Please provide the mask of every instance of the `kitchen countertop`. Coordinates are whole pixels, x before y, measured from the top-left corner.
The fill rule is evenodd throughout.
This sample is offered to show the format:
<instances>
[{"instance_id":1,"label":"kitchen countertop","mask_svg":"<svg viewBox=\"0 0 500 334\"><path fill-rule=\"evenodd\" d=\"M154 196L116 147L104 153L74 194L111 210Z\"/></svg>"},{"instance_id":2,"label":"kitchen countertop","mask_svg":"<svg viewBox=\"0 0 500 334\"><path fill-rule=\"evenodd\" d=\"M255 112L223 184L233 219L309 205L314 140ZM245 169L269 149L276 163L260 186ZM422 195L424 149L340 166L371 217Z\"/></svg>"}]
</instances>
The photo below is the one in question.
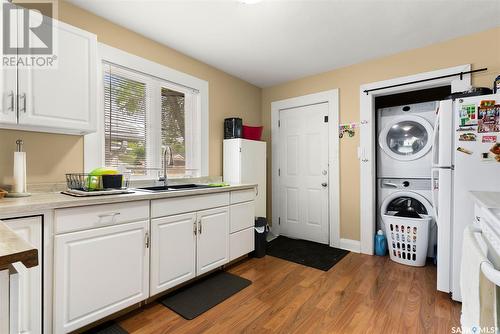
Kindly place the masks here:
<instances>
[{"instance_id":1,"label":"kitchen countertop","mask_svg":"<svg viewBox=\"0 0 500 334\"><path fill-rule=\"evenodd\" d=\"M484 208L500 208L500 192L478 191L471 191L470 193L473 199L476 203Z\"/></svg>"},{"instance_id":2,"label":"kitchen countertop","mask_svg":"<svg viewBox=\"0 0 500 334\"><path fill-rule=\"evenodd\" d=\"M36 193L29 197L19 198L6 198L0 199L0 216L22 214L30 211L30 213L60 208L74 207L99 204L119 203L133 201L159 199L166 198L208 194L256 188L257 184L244 184L242 185L234 185L223 187L204 188L184 190L179 190L163 192L152 192L136 191L131 194L109 195L85 197L74 197L57 192L43 193Z\"/></svg>"},{"instance_id":3,"label":"kitchen countertop","mask_svg":"<svg viewBox=\"0 0 500 334\"><path fill-rule=\"evenodd\" d=\"M37 249L25 241L20 237L6 225L0 222L0 269L4 269L13 263L22 262L27 269L38 265L38 253Z\"/></svg>"}]
</instances>

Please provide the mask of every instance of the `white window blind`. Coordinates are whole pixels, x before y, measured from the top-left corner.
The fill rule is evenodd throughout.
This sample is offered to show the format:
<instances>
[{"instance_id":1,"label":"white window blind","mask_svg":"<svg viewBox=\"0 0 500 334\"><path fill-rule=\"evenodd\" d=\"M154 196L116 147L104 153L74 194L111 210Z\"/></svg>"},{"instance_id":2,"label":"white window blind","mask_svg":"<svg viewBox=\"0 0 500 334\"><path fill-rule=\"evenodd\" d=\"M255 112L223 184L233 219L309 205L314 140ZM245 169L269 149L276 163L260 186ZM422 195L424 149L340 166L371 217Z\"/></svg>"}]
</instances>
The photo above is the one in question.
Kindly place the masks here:
<instances>
[{"instance_id":1,"label":"white window blind","mask_svg":"<svg viewBox=\"0 0 500 334\"><path fill-rule=\"evenodd\" d=\"M104 77L105 143L105 160L106 166L121 167L125 168L132 167L138 167L134 170L134 174L139 174L143 175L147 173L148 162L146 158L147 140L147 92L146 83L139 80L130 73L119 68L105 64ZM145 169L138 169L142 167Z\"/></svg>"},{"instance_id":2,"label":"white window blind","mask_svg":"<svg viewBox=\"0 0 500 334\"><path fill-rule=\"evenodd\" d=\"M163 152L167 149L167 157L168 177L188 177L199 176L201 172L201 159L200 155L201 137L199 120L198 95L197 91L163 80L104 62L104 111L105 161L106 165L124 170L130 170L133 176L142 177L157 177L163 169Z\"/></svg>"}]
</instances>

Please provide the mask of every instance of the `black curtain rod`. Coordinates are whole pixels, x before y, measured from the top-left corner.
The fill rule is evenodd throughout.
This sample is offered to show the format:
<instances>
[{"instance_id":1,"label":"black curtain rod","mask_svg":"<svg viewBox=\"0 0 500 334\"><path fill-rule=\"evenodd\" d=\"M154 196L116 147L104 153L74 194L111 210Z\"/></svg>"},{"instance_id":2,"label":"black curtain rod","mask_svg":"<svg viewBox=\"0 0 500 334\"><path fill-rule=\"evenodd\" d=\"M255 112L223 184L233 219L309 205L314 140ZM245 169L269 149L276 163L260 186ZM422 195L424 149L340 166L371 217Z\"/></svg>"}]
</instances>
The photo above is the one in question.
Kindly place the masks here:
<instances>
[{"instance_id":1,"label":"black curtain rod","mask_svg":"<svg viewBox=\"0 0 500 334\"><path fill-rule=\"evenodd\" d=\"M459 72L452 74L446 75L430 78L419 80L398 84L387 86L372 89L364 90L364 92L368 95L369 92L380 90L397 87L413 84L418 83L424 82L441 79L455 76L459 75L460 76L460 80L462 80L464 74L468 74L485 71L488 69L486 68L482 68L480 69L472 70L463 72Z\"/></svg>"}]
</instances>

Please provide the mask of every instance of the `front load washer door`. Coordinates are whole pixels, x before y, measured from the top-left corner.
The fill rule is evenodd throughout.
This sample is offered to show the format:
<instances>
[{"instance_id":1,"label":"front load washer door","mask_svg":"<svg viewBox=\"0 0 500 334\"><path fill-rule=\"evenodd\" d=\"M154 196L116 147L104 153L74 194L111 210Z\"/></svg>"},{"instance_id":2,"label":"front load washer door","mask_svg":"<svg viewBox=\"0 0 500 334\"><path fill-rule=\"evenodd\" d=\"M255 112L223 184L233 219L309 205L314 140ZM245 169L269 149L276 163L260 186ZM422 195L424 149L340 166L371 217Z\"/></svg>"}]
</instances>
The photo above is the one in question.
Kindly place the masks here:
<instances>
[{"instance_id":1,"label":"front load washer door","mask_svg":"<svg viewBox=\"0 0 500 334\"><path fill-rule=\"evenodd\" d=\"M392 118L383 129L380 133L379 138L379 144L382 150L393 159L404 161L416 160L428 153L432 145L432 139L433 127L427 120L421 117L413 115L406 115Z\"/></svg>"},{"instance_id":2,"label":"front load washer door","mask_svg":"<svg viewBox=\"0 0 500 334\"><path fill-rule=\"evenodd\" d=\"M432 215L433 211L432 204L424 197L420 194L410 191L397 191L385 197L381 205L380 212L381 215L388 214L393 214L399 211L403 211L410 207L417 213L423 215Z\"/></svg>"}]
</instances>

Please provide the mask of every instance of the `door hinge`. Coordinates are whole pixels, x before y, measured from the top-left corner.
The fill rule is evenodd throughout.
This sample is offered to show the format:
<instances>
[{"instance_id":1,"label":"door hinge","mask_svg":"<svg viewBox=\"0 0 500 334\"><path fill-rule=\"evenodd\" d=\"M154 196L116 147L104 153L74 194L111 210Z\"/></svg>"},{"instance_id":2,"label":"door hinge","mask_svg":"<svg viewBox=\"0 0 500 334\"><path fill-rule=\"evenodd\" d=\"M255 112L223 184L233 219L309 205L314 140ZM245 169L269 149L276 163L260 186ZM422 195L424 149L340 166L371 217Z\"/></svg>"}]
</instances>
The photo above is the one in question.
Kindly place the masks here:
<instances>
[{"instance_id":1,"label":"door hinge","mask_svg":"<svg viewBox=\"0 0 500 334\"><path fill-rule=\"evenodd\" d=\"M281 223L281 219L279 216L278 221L278 225L282 224Z\"/></svg>"},{"instance_id":2,"label":"door hinge","mask_svg":"<svg viewBox=\"0 0 500 334\"><path fill-rule=\"evenodd\" d=\"M281 123L279 119L278 121L278 126L279 128Z\"/></svg>"},{"instance_id":3,"label":"door hinge","mask_svg":"<svg viewBox=\"0 0 500 334\"><path fill-rule=\"evenodd\" d=\"M280 167L278 170L278 176L280 176L281 172Z\"/></svg>"},{"instance_id":4,"label":"door hinge","mask_svg":"<svg viewBox=\"0 0 500 334\"><path fill-rule=\"evenodd\" d=\"M240 146L239 150L240 154L242 152L242 148Z\"/></svg>"},{"instance_id":5,"label":"door hinge","mask_svg":"<svg viewBox=\"0 0 500 334\"><path fill-rule=\"evenodd\" d=\"M150 237L149 232L146 232L145 237L145 247L148 248L149 248L150 242Z\"/></svg>"},{"instance_id":6,"label":"door hinge","mask_svg":"<svg viewBox=\"0 0 500 334\"><path fill-rule=\"evenodd\" d=\"M324 122L327 123L328 123L328 116L324 116Z\"/></svg>"}]
</instances>

